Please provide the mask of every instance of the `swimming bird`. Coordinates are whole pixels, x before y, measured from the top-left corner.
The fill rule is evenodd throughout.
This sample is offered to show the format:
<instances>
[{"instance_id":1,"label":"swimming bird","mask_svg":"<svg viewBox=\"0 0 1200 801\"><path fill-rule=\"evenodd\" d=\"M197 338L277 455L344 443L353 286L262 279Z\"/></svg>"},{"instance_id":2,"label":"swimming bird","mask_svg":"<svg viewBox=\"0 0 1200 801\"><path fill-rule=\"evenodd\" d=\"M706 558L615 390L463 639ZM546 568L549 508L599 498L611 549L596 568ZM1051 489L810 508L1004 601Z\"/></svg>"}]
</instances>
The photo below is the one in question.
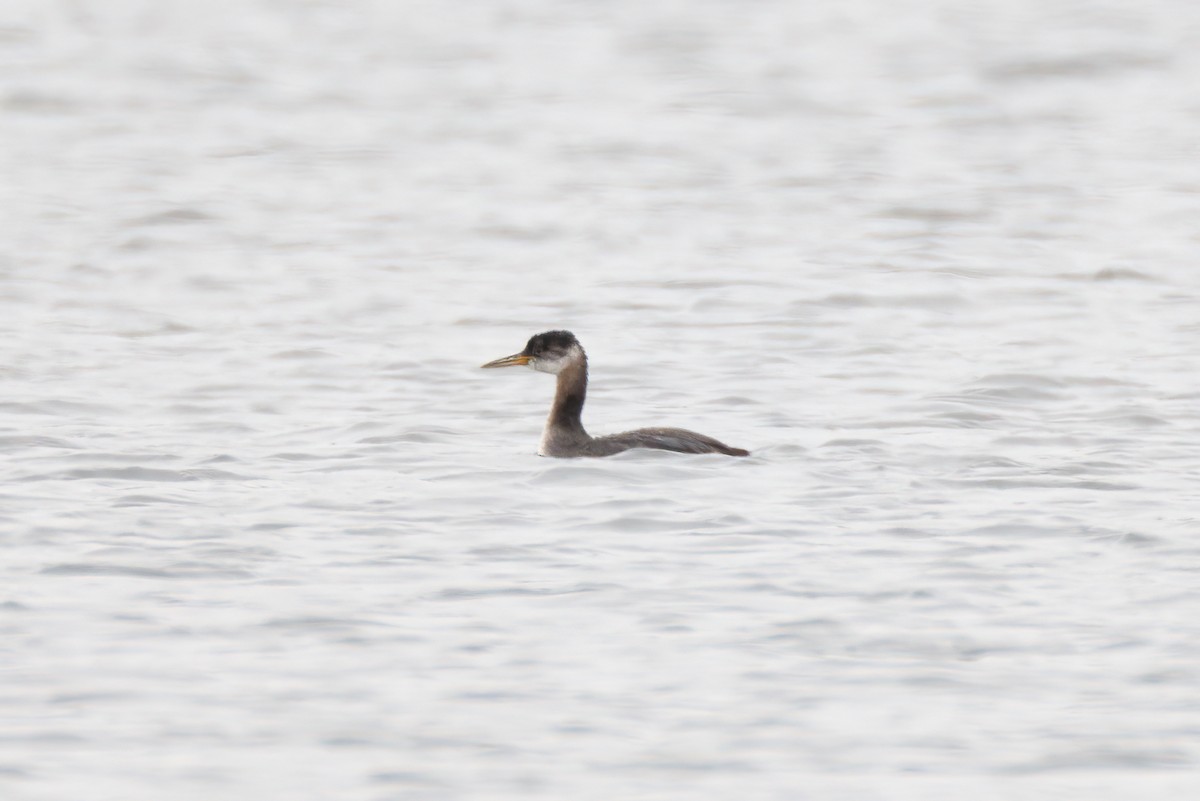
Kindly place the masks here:
<instances>
[{"instance_id":1,"label":"swimming bird","mask_svg":"<svg viewBox=\"0 0 1200 801\"><path fill-rule=\"evenodd\" d=\"M557 388L538 451L539 455L555 457L604 457L635 448L644 448L696 454L716 453L734 456L748 456L749 452L743 449L731 447L713 438L687 430L676 428L644 428L602 437L591 437L582 426L581 417L588 384L587 357L577 338L569 331L555 330L538 334L530 338L521 352L486 363L481 368L496 368L522 365L557 376Z\"/></svg>"}]
</instances>

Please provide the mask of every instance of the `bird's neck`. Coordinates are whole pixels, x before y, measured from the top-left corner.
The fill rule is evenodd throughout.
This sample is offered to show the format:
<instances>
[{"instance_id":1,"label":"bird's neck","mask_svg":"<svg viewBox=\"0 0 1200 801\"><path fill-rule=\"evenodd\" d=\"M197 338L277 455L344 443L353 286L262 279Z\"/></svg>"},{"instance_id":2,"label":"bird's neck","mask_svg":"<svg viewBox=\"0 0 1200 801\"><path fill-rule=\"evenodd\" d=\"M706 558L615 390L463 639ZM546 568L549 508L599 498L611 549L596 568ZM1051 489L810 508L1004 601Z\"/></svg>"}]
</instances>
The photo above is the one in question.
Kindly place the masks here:
<instances>
[{"instance_id":1,"label":"bird's neck","mask_svg":"<svg viewBox=\"0 0 1200 801\"><path fill-rule=\"evenodd\" d=\"M573 432L587 436L581 421L582 411L586 396L588 379L586 355L570 362L557 376L556 392L547 423L547 428Z\"/></svg>"}]
</instances>

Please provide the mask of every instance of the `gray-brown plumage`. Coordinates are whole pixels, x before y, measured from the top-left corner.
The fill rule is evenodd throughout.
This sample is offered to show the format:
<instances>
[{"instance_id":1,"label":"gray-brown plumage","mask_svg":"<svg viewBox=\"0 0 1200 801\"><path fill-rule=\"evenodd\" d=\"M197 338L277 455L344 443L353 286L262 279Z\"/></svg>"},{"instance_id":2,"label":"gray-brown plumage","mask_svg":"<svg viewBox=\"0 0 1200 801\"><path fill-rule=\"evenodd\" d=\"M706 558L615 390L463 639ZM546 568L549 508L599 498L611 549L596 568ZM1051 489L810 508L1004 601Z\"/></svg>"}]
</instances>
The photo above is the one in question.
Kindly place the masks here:
<instances>
[{"instance_id":1,"label":"gray-brown plumage","mask_svg":"<svg viewBox=\"0 0 1200 801\"><path fill-rule=\"evenodd\" d=\"M522 365L557 376L556 393L539 448L539 455L558 457L599 457L612 455L633 448L645 448L687 453L717 453L734 456L748 456L748 451L728 446L715 439L685 429L652 427L601 437L591 437L583 427L581 417L587 389L588 378L586 354L574 335L567 331L549 331L532 337L522 352L481 365L486 369Z\"/></svg>"}]
</instances>

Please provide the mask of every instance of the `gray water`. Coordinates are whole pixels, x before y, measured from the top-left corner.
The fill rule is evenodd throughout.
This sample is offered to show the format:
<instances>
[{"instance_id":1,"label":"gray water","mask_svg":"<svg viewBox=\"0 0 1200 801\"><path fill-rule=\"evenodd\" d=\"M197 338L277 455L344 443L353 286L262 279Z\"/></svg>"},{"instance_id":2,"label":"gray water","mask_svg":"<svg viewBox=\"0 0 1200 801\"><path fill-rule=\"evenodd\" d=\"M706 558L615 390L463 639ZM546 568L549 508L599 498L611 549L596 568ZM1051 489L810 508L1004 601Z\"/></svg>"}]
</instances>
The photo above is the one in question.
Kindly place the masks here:
<instances>
[{"instance_id":1,"label":"gray water","mask_svg":"<svg viewBox=\"0 0 1200 801\"><path fill-rule=\"evenodd\" d=\"M0 11L0 788L5 801L252 799L1178 799L1200 794L1200 6L1191 2L608 2L8 2ZM553 380L524 370L478 371L544 328L571 328L590 352L593 385L584 421L596 435L649 424L686 426L754 451L747 460L638 451L599 461L547 460L534 455Z\"/></svg>"}]
</instances>

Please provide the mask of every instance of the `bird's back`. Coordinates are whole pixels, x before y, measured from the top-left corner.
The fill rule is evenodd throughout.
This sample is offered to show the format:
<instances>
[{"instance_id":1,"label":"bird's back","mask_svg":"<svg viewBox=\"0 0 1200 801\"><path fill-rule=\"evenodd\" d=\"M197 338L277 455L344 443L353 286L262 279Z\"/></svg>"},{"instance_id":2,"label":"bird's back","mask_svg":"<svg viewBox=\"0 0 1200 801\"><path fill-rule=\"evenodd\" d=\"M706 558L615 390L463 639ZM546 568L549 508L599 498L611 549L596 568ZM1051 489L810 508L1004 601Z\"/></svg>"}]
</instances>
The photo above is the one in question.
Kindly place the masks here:
<instances>
[{"instance_id":1,"label":"bird's back","mask_svg":"<svg viewBox=\"0 0 1200 801\"><path fill-rule=\"evenodd\" d=\"M713 438L688 430L677 428L651 427L595 438L588 443L589 455L603 456L610 455L634 448L646 448L693 454L716 453L733 456L748 456L749 452L743 449L731 447Z\"/></svg>"}]
</instances>

